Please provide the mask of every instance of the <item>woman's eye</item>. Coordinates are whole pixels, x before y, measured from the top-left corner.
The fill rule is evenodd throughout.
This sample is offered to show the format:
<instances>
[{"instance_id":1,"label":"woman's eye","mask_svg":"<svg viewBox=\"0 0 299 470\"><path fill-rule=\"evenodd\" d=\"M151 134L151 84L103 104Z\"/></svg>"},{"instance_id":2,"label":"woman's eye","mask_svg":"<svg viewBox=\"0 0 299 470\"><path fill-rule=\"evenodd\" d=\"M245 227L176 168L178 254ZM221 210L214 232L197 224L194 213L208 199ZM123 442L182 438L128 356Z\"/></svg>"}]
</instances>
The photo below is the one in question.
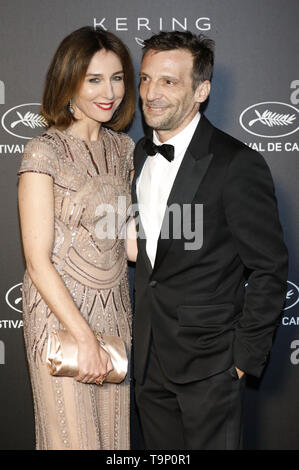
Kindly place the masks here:
<instances>
[{"instance_id":1,"label":"woman's eye","mask_svg":"<svg viewBox=\"0 0 299 470\"><path fill-rule=\"evenodd\" d=\"M97 77L89 79L89 82L92 83L99 83L100 79Z\"/></svg>"},{"instance_id":2,"label":"woman's eye","mask_svg":"<svg viewBox=\"0 0 299 470\"><path fill-rule=\"evenodd\" d=\"M123 76L122 75L120 76L114 76L114 80L117 81L122 81L123 80Z\"/></svg>"}]
</instances>

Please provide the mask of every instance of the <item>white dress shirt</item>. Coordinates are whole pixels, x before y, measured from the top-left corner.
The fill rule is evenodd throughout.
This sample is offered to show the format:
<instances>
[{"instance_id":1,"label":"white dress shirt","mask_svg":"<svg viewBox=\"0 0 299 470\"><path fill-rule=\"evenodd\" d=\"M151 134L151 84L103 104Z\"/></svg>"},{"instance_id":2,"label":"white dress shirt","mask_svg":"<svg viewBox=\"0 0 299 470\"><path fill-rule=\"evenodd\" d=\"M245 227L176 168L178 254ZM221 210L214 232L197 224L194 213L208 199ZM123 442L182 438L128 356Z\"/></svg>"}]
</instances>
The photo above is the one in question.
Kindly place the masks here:
<instances>
[{"instance_id":1,"label":"white dress shirt","mask_svg":"<svg viewBox=\"0 0 299 470\"><path fill-rule=\"evenodd\" d=\"M178 171L186 151L189 145L200 119L200 113L197 113L191 122L179 133L164 143L173 145L175 150L174 159L171 163L159 153L153 156L148 156L137 180L137 194L139 207L139 211L146 238L146 251L151 263L152 267L154 266L158 241L165 212L168 198ZM153 135L153 142L157 145L162 145L158 138L157 134L154 130Z\"/></svg>"}]
</instances>

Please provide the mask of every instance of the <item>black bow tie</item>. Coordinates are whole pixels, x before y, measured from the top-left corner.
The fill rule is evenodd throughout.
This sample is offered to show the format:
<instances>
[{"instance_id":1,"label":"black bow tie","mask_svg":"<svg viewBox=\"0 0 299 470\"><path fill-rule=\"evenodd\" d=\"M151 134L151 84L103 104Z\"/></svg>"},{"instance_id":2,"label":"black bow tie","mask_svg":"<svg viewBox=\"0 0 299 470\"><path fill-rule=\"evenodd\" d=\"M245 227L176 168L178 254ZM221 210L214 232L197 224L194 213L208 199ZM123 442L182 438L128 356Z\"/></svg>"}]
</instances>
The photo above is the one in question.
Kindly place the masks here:
<instances>
[{"instance_id":1,"label":"black bow tie","mask_svg":"<svg viewBox=\"0 0 299 470\"><path fill-rule=\"evenodd\" d=\"M158 153L162 155L170 162L174 159L174 146L169 144L157 145L156 145L148 138L146 138L143 144L143 146L147 154L147 155L152 156Z\"/></svg>"}]
</instances>

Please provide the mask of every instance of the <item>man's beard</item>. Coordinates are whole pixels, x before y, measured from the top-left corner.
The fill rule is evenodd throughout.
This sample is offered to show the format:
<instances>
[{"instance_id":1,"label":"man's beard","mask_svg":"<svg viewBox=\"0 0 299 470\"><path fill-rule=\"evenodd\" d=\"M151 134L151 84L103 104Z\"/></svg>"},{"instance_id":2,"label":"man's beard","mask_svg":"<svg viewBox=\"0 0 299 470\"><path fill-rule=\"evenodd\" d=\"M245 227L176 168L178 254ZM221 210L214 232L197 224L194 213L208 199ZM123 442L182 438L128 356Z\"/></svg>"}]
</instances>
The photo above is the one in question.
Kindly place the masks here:
<instances>
[{"instance_id":1,"label":"man's beard","mask_svg":"<svg viewBox=\"0 0 299 470\"><path fill-rule=\"evenodd\" d=\"M146 109L146 105L144 105L143 108L143 112L146 123L148 126L156 130L163 130L167 131L175 129L177 126L177 121L174 114L172 114L165 116L153 116L149 114L147 114Z\"/></svg>"}]
</instances>

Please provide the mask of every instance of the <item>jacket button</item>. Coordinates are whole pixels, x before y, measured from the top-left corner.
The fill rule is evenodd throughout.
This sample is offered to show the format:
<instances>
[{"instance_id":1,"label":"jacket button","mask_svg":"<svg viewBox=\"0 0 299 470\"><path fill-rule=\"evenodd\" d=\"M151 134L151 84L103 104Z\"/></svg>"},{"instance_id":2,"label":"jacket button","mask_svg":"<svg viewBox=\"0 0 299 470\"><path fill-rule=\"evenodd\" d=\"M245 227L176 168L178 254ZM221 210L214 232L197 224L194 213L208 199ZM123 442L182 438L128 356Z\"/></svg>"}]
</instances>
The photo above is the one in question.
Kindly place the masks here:
<instances>
[{"instance_id":1,"label":"jacket button","mask_svg":"<svg viewBox=\"0 0 299 470\"><path fill-rule=\"evenodd\" d=\"M157 285L157 281L155 280L154 280L149 283L150 287L155 287Z\"/></svg>"}]
</instances>

